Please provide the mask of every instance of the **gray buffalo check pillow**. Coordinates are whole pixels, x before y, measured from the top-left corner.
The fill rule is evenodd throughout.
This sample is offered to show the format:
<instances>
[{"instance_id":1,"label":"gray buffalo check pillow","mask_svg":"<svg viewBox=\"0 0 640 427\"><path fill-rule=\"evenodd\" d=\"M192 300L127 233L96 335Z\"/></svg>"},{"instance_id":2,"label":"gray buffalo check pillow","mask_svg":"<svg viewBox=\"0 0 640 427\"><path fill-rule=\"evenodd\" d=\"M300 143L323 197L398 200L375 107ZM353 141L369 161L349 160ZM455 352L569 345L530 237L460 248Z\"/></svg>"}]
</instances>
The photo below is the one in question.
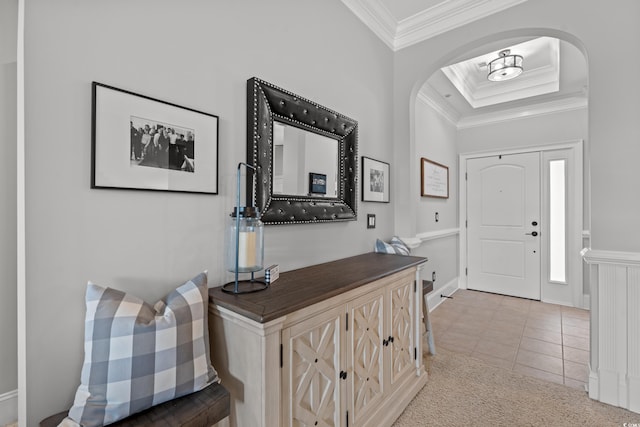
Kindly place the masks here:
<instances>
[{"instance_id":1,"label":"gray buffalo check pillow","mask_svg":"<svg viewBox=\"0 0 640 427\"><path fill-rule=\"evenodd\" d=\"M410 250L408 246L397 236L393 236L389 244L377 238L374 247L374 252L378 253L382 253L404 255L410 255Z\"/></svg>"},{"instance_id":2,"label":"gray buffalo check pillow","mask_svg":"<svg viewBox=\"0 0 640 427\"><path fill-rule=\"evenodd\" d=\"M210 361L207 314L208 293L206 271L179 287L153 306L136 297L114 289L101 287L89 282L86 293L85 358L81 374L81 382L68 418L85 427L106 425L158 404L202 389L219 379Z\"/></svg>"}]
</instances>

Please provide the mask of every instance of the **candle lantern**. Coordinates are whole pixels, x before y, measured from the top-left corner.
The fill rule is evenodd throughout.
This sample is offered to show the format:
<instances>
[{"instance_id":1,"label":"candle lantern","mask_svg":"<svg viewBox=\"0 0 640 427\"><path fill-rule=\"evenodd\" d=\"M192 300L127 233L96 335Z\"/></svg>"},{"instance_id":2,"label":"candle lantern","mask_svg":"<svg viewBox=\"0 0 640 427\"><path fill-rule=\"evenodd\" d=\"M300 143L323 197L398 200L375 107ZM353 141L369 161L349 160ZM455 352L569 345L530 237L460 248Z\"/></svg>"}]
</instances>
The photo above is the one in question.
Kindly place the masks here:
<instances>
[{"instance_id":1,"label":"candle lantern","mask_svg":"<svg viewBox=\"0 0 640 427\"><path fill-rule=\"evenodd\" d=\"M254 278L254 273L263 269L264 248L263 234L264 224L260 221L258 208L252 206L244 207L240 206L240 170L242 165L254 170L255 168L245 163L239 163L237 173L237 204L230 216L226 233L226 270L235 273L235 281L223 285L222 290L226 292L237 294L254 292L266 289L268 285L263 281L259 281ZM239 280L239 273L251 273L251 280Z\"/></svg>"},{"instance_id":2,"label":"candle lantern","mask_svg":"<svg viewBox=\"0 0 640 427\"><path fill-rule=\"evenodd\" d=\"M236 207L230 215L227 230L227 251L226 262L227 270L231 272L245 273L249 273L261 270L263 267L263 230L264 226L258 217L258 209L253 207ZM238 256L236 260L236 249ZM237 238L237 246L235 243Z\"/></svg>"}]
</instances>

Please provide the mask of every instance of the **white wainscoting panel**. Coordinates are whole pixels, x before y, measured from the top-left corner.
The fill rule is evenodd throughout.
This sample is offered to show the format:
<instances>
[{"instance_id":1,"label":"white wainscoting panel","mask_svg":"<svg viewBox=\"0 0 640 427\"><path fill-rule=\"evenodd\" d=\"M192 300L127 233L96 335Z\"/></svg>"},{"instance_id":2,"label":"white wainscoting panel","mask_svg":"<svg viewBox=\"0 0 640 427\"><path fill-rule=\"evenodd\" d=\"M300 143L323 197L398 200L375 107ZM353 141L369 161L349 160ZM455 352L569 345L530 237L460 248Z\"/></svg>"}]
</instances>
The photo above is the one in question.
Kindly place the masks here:
<instances>
[{"instance_id":1,"label":"white wainscoting panel","mask_svg":"<svg viewBox=\"0 0 640 427\"><path fill-rule=\"evenodd\" d=\"M594 399L640 413L640 266L638 262L640 255L624 252L586 250L583 257L590 267L591 289L591 342L589 395Z\"/></svg>"},{"instance_id":2,"label":"white wainscoting panel","mask_svg":"<svg viewBox=\"0 0 640 427\"><path fill-rule=\"evenodd\" d=\"M14 390L0 395L0 426L2 426L14 422L18 419L18 390Z\"/></svg>"},{"instance_id":3,"label":"white wainscoting panel","mask_svg":"<svg viewBox=\"0 0 640 427\"><path fill-rule=\"evenodd\" d=\"M628 382L629 410L640 413L640 268L628 268L628 274L627 297L627 321L629 326L628 335L628 372L627 374ZM633 399L634 395L637 398Z\"/></svg>"},{"instance_id":4,"label":"white wainscoting panel","mask_svg":"<svg viewBox=\"0 0 640 427\"><path fill-rule=\"evenodd\" d=\"M427 305L430 312L432 311L446 299L443 295L450 296L454 294L459 288L459 283L458 278L454 278L454 279L442 286L436 289L427 295Z\"/></svg>"},{"instance_id":5,"label":"white wainscoting panel","mask_svg":"<svg viewBox=\"0 0 640 427\"><path fill-rule=\"evenodd\" d=\"M419 233L414 236L416 237L400 237L410 248L414 249L425 243L454 236L458 236L461 233L459 227ZM441 286L434 284L434 289L427 297L427 305L430 311L434 310L436 307L446 299L443 295L449 296L460 289L460 282L459 277L455 277L448 282Z\"/></svg>"}]
</instances>

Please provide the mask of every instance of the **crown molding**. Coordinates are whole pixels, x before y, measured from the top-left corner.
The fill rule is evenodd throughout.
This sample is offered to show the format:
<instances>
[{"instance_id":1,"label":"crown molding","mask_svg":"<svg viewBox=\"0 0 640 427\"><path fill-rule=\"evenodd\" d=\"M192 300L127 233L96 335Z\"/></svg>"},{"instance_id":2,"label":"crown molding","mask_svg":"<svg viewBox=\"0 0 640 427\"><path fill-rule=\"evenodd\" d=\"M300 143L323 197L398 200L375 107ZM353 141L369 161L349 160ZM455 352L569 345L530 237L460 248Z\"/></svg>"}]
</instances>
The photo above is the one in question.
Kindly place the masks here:
<instances>
[{"instance_id":1,"label":"crown molding","mask_svg":"<svg viewBox=\"0 0 640 427\"><path fill-rule=\"evenodd\" d=\"M558 113L587 108L588 106L588 99L582 94L574 94L564 98L546 102L508 109L508 110L462 117L456 110L447 103L437 91L427 83L422 87L417 96L417 100L432 108L444 118L455 126L458 130L510 121L525 118Z\"/></svg>"},{"instance_id":2,"label":"crown molding","mask_svg":"<svg viewBox=\"0 0 640 427\"><path fill-rule=\"evenodd\" d=\"M361 21L389 47L395 51L395 40L398 22L396 20L386 7L382 4L380 0L341 0Z\"/></svg>"},{"instance_id":3,"label":"crown molding","mask_svg":"<svg viewBox=\"0 0 640 427\"><path fill-rule=\"evenodd\" d=\"M401 49L488 16L527 1L527 0L452 0L445 1L398 22L395 40L395 50Z\"/></svg>"},{"instance_id":4,"label":"crown molding","mask_svg":"<svg viewBox=\"0 0 640 427\"><path fill-rule=\"evenodd\" d=\"M547 102L509 109L504 111L469 116L461 118L457 123L458 130L498 123L530 117L552 114L587 108L588 104L588 100L583 96L573 96L565 98Z\"/></svg>"},{"instance_id":5,"label":"crown molding","mask_svg":"<svg viewBox=\"0 0 640 427\"><path fill-rule=\"evenodd\" d=\"M417 99L434 110L453 125L456 126L460 118L460 114L444 100L441 96L432 86L427 83L418 91Z\"/></svg>"},{"instance_id":6,"label":"crown molding","mask_svg":"<svg viewBox=\"0 0 640 427\"><path fill-rule=\"evenodd\" d=\"M394 51L399 50L477 20L527 1L528 0L447 0L407 18L397 21L380 0L341 0L345 5L386 44Z\"/></svg>"}]
</instances>

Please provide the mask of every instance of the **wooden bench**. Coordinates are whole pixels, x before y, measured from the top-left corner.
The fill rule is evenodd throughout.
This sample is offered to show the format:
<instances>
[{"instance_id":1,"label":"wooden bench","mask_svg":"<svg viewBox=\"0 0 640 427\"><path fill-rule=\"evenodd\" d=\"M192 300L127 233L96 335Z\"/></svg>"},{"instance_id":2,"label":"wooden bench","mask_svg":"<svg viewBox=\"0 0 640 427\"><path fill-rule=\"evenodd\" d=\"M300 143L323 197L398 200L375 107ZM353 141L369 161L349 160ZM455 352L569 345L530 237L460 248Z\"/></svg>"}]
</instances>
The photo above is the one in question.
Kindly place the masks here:
<instances>
[{"instance_id":1,"label":"wooden bench","mask_svg":"<svg viewBox=\"0 0 640 427\"><path fill-rule=\"evenodd\" d=\"M422 298L423 310L423 317L427 338L427 342L430 355L435 355L436 353L435 345L432 328L429 316L429 309L427 303L427 294L433 291L433 281L423 280L423 294Z\"/></svg>"},{"instance_id":2,"label":"wooden bench","mask_svg":"<svg viewBox=\"0 0 640 427\"><path fill-rule=\"evenodd\" d=\"M227 417L230 412L230 394L222 385L215 383L202 390L158 405L109 425L116 427L179 427L209 427ZM56 427L68 415L66 411L49 417L40 422L40 427Z\"/></svg>"}]
</instances>

